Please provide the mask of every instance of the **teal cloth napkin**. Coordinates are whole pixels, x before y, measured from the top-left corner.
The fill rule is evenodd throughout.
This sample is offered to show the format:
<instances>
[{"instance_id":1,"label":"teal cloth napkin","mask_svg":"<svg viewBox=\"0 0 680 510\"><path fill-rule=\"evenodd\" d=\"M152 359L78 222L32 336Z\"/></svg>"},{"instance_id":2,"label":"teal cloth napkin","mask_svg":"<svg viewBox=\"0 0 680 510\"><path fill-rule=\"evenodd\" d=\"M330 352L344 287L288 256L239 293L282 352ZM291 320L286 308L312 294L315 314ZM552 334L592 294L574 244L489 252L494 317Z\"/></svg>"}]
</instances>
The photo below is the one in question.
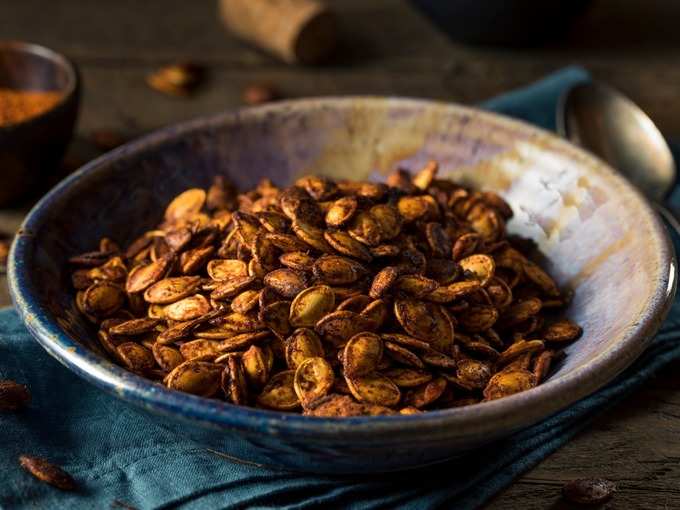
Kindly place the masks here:
<instances>
[{"instance_id":1,"label":"teal cloth napkin","mask_svg":"<svg viewBox=\"0 0 680 510\"><path fill-rule=\"evenodd\" d=\"M34 396L29 408L17 414L0 414L0 509L90 509L95 508L184 509L284 508L288 509L335 508L365 509L384 508L477 508L571 438L597 414L612 406L671 360L680 357L680 304L675 303L669 319L652 345L635 364L609 386L535 426L453 462L400 474L352 477L303 475L234 462L188 439L165 430L158 422L79 379L46 354L23 327L13 310L0 310L0 376L28 384ZM589 79L585 70L570 67L526 88L489 101L486 107L553 129L555 102L560 92L570 84ZM78 482L80 489L73 493L62 492L33 479L18 466L17 457L23 453L44 456L68 470Z\"/></svg>"}]
</instances>

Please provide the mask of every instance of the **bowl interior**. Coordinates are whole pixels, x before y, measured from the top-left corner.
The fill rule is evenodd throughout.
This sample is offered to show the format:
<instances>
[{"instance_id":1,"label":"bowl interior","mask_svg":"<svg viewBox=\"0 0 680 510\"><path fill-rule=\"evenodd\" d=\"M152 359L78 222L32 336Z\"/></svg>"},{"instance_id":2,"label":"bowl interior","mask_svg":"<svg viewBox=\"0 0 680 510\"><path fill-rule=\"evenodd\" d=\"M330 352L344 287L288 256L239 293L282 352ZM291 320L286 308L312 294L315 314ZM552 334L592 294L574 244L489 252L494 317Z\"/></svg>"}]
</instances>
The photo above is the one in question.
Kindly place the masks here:
<instances>
[{"instance_id":1,"label":"bowl interior","mask_svg":"<svg viewBox=\"0 0 680 510\"><path fill-rule=\"evenodd\" d=\"M608 381L640 353L663 313L673 289L672 252L662 226L638 194L600 162L551 135L510 120L466 108L423 101L370 98L348 98L291 102L228 114L167 129L119 149L95 161L57 187L34 209L14 250L11 265L14 296L19 307L31 309L26 323L44 322L59 333L41 341L51 351L73 340L90 350L99 352L94 332L75 309L66 259L73 254L96 249L99 237L106 236L125 244L160 221L167 201L187 187L208 187L214 174L223 173L244 190L266 177L283 186L302 174L318 173L340 178L381 180L397 166L416 171L430 158L440 161L441 175L503 194L516 213L508 229L536 240L545 256L545 265L562 286L574 289L574 300L566 315L582 325L585 332L581 340L566 348L568 355L548 382L534 390L502 400L519 404L541 396L544 405L532 408L523 419L536 419L560 408ZM499 401L470 407L506 409L512 404ZM103 364L108 374L122 372L108 363ZM467 413L464 409L441 413ZM87 372L88 360L80 367Z\"/></svg>"},{"instance_id":2,"label":"bowl interior","mask_svg":"<svg viewBox=\"0 0 680 510\"><path fill-rule=\"evenodd\" d=\"M75 84L75 73L70 63L63 57L50 49L34 44L18 42L0 43L0 87L24 90L49 91L59 91L65 94L71 91Z\"/></svg>"}]
</instances>

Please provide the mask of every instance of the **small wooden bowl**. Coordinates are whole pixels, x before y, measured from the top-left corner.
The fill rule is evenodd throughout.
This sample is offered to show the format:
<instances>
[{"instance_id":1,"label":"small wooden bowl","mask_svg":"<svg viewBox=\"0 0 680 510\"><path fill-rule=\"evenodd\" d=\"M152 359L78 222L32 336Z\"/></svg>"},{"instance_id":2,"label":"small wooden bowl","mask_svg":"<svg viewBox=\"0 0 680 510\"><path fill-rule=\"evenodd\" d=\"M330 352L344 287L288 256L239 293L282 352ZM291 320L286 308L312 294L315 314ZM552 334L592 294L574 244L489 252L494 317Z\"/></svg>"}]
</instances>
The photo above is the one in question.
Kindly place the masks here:
<instances>
[{"instance_id":1,"label":"small wooden bowl","mask_svg":"<svg viewBox=\"0 0 680 510\"><path fill-rule=\"evenodd\" d=\"M75 65L63 56L45 47L25 42L9 41L0 43L0 86L20 90L45 91L56 91L62 94L60 101L53 107L42 113L15 124L0 125L0 166L3 184L0 188L0 206L13 204L30 194L45 188L49 181L49 175L57 172L67 146L72 136L78 112L80 96L80 79Z\"/></svg>"}]
</instances>

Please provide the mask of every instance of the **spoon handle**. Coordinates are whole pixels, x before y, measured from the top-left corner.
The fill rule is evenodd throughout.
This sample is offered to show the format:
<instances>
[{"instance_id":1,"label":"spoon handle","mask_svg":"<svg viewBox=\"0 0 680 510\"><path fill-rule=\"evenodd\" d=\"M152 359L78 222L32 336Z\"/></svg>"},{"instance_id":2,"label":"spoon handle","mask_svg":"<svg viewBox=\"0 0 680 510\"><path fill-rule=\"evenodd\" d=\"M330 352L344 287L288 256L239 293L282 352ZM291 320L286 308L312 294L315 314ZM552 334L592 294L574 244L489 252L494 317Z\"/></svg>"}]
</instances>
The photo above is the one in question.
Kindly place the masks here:
<instances>
[{"instance_id":1,"label":"spoon handle","mask_svg":"<svg viewBox=\"0 0 680 510\"><path fill-rule=\"evenodd\" d=\"M680 214L676 211L665 206L660 203L655 201L653 205L658 214L672 227L676 234L680 235Z\"/></svg>"}]
</instances>

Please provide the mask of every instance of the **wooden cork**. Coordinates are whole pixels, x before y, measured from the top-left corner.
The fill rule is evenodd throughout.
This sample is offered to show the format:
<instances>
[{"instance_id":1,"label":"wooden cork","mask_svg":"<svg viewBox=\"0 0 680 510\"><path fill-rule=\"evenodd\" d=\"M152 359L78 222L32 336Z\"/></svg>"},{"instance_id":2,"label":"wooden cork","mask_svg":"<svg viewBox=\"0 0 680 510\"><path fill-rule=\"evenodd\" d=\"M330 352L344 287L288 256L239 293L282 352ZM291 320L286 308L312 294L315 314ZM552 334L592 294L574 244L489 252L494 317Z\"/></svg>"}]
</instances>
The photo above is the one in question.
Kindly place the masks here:
<instances>
[{"instance_id":1,"label":"wooden cork","mask_svg":"<svg viewBox=\"0 0 680 510\"><path fill-rule=\"evenodd\" d=\"M252 43L289 63L313 64L323 61L334 49L337 38L335 18L326 5L313 0L219 0L219 13L227 28L239 37Z\"/></svg>"}]
</instances>

